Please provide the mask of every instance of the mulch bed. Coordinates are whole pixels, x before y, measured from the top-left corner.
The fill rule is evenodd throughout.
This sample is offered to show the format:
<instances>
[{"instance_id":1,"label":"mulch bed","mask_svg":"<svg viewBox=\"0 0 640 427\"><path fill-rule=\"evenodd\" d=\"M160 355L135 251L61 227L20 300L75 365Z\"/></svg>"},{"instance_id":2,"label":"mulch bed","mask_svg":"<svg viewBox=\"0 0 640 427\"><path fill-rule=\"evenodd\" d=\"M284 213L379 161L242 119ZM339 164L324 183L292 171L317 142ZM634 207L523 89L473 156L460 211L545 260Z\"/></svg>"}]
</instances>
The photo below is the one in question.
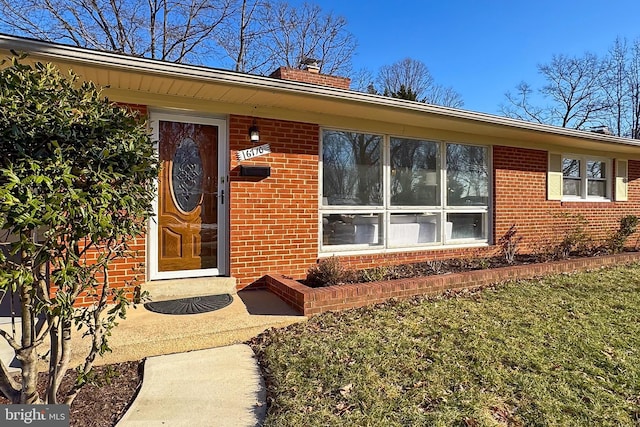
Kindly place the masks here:
<instances>
[{"instance_id":1,"label":"mulch bed","mask_svg":"<svg viewBox=\"0 0 640 427\"><path fill-rule=\"evenodd\" d=\"M509 263L503 256L478 257L443 259L395 265L383 265L366 269L350 269L341 267L339 257L326 258L322 261L329 266L322 267L320 263L312 268L306 278L298 281L303 284L310 287L318 287L384 281L454 273L458 273L512 266L542 263L553 261L596 257L610 253L603 250L594 250L590 253L572 253L562 257L554 256L526 254L516 254ZM626 248L623 252L637 252L638 248Z\"/></svg>"},{"instance_id":2,"label":"mulch bed","mask_svg":"<svg viewBox=\"0 0 640 427\"><path fill-rule=\"evenodd\" d=\"M392 280L470 271L544 262L550 260L532 255L516 255L510 264L502 257L497 256L489 257L477 257L444 259L395 265L383 265L372 268L351 270L339 266L339 258L329 258L322 260L328 264L328 268L318 264L305 279L299 281L303 284L312 287L318 287L345 284L350 284Z\"/></svg>"},{"instance_id":3,"label":"mulch bed","mask_svg":"<svg viewBox=\"0 0 640 427\"><path fill-rule=\"evenodd\" d=\"M83 387L72 404L70 410L70 425L80 427L113 427L124 414L137 394L142 382L142 376L143 362L136 361L96 367L95 371L98 377L103 377L106 373L111 372L110 379L101 386L87 385ZM73 383L75 379L75 371L71 370L64 377L61 390L67 390ZM38 389L42 396L46 386L46 375L40 373ZM9 404L9 401L0 395L0 404Z\"/></svg>"}]
</instances>

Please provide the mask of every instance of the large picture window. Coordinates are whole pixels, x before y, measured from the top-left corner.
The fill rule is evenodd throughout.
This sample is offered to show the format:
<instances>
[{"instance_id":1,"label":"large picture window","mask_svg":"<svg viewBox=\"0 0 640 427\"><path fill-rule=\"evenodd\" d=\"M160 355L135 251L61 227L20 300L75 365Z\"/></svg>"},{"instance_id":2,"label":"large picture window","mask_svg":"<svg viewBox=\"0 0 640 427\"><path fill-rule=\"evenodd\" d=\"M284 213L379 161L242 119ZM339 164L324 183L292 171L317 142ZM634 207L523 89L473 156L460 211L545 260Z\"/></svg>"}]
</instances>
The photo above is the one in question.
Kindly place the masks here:
<instances>
[{"instance_id":1,"label":"large picture window","mask_svg":"<svg viewBox=\"0 0 640 427\"><path fill-rule=\"evenodd\" d=\"M327 251L377 249L486 243L488 239L489 168L489 151L487 147L467 144L394 137L336 130L324 130L322 134L322 250Z\"/></svg>"}]
</instances>

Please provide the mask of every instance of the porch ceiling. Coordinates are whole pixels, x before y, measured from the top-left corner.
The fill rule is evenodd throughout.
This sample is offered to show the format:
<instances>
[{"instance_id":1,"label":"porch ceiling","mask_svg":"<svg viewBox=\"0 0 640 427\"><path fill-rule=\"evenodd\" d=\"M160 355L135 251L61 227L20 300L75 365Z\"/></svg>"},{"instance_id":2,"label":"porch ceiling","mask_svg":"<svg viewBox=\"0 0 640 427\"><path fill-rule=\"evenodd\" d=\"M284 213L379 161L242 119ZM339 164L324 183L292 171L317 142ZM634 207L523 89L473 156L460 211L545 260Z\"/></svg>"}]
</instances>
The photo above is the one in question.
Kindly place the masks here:
<instances>
[{"instance_id":1,"label":"porch ceiling","mask_svg":"<svg viewBox=\"0 0 640 427\"><path fill-rule=\"evenodd\" d=\"M25 39L0 34L0 51L4 57L10 56L10 50L29 52L29 60L54 63L62 69L72 69L83 78L108 88L106 93L111 99L147 105L158 108L171 108L213 114L238 114L314 123L322 125L407 136L435 138L461 138L472 141L549 149L560 146L564 149L587 150L621 154L631 157L640 157L640 141L520 121L497 116L400 100L379 96L215 69L136 58Z\"/></svg>"}]
</instances>

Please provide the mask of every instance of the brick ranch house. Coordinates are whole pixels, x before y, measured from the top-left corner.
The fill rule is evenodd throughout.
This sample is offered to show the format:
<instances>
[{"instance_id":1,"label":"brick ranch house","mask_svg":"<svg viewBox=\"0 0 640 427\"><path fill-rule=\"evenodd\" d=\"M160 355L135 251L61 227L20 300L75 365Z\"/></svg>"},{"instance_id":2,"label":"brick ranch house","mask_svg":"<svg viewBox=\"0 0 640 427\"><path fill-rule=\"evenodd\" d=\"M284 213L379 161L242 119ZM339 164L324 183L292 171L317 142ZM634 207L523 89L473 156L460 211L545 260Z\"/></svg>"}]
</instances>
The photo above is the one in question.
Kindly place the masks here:
<instances>
[{"instance_id":1,"label":"brick ranch house","mask_svg":"<svg viewBox=\"0 0 640 427\"><path fill-rule=\"evenodd\" d=\"M113 266L112 276L122 284L133 276L134 261L145 264L143 288L160 281L219 276L234 277L238 289L264 282L265 274L276 273L299 279L320 259L336 255L348 266L357 268L438 259L495 254L498 240L515 224L522 239L522 251L534 251L556 238L573 218L584 216L593 239L603 239L617 228L622 216L640 213L640 141L602 134L542 125L490 115L349 91L349 79L284 67L267 77L101 52L2 35L0 45L4 58L10 50L27 52L31 61L51 62L101 86L110 99L145 112L164 167L159 178L156 218L150 222L148 233L135 241L139 257ZM251 131L257 131L259 140L252 142Z\"/></svg>"}]
</instances>

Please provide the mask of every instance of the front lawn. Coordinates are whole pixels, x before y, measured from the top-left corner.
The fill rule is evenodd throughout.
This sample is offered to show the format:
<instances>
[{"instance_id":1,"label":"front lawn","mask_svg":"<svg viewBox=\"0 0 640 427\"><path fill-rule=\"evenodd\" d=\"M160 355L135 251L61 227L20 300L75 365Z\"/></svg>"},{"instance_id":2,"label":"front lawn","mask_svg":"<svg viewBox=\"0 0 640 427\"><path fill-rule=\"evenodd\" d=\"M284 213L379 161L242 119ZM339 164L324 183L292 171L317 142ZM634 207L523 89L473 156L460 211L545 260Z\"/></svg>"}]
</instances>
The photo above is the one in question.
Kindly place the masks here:
<instances>
[{"instance_id":1,"label":"front lawn","mask_svg":"<svg viewBox=\"0 0 640 427\"><path fill-rule=\"evenodd\" d=\"M593 272L549 277L541 280L520 281L458 296L393 302L374 307L320 315L285 329L268 331L252 342L267 378L269 406L266 426L488 426L492 425L527 426L640 426L640 264Z\"/></svg>"}]
</instances>

